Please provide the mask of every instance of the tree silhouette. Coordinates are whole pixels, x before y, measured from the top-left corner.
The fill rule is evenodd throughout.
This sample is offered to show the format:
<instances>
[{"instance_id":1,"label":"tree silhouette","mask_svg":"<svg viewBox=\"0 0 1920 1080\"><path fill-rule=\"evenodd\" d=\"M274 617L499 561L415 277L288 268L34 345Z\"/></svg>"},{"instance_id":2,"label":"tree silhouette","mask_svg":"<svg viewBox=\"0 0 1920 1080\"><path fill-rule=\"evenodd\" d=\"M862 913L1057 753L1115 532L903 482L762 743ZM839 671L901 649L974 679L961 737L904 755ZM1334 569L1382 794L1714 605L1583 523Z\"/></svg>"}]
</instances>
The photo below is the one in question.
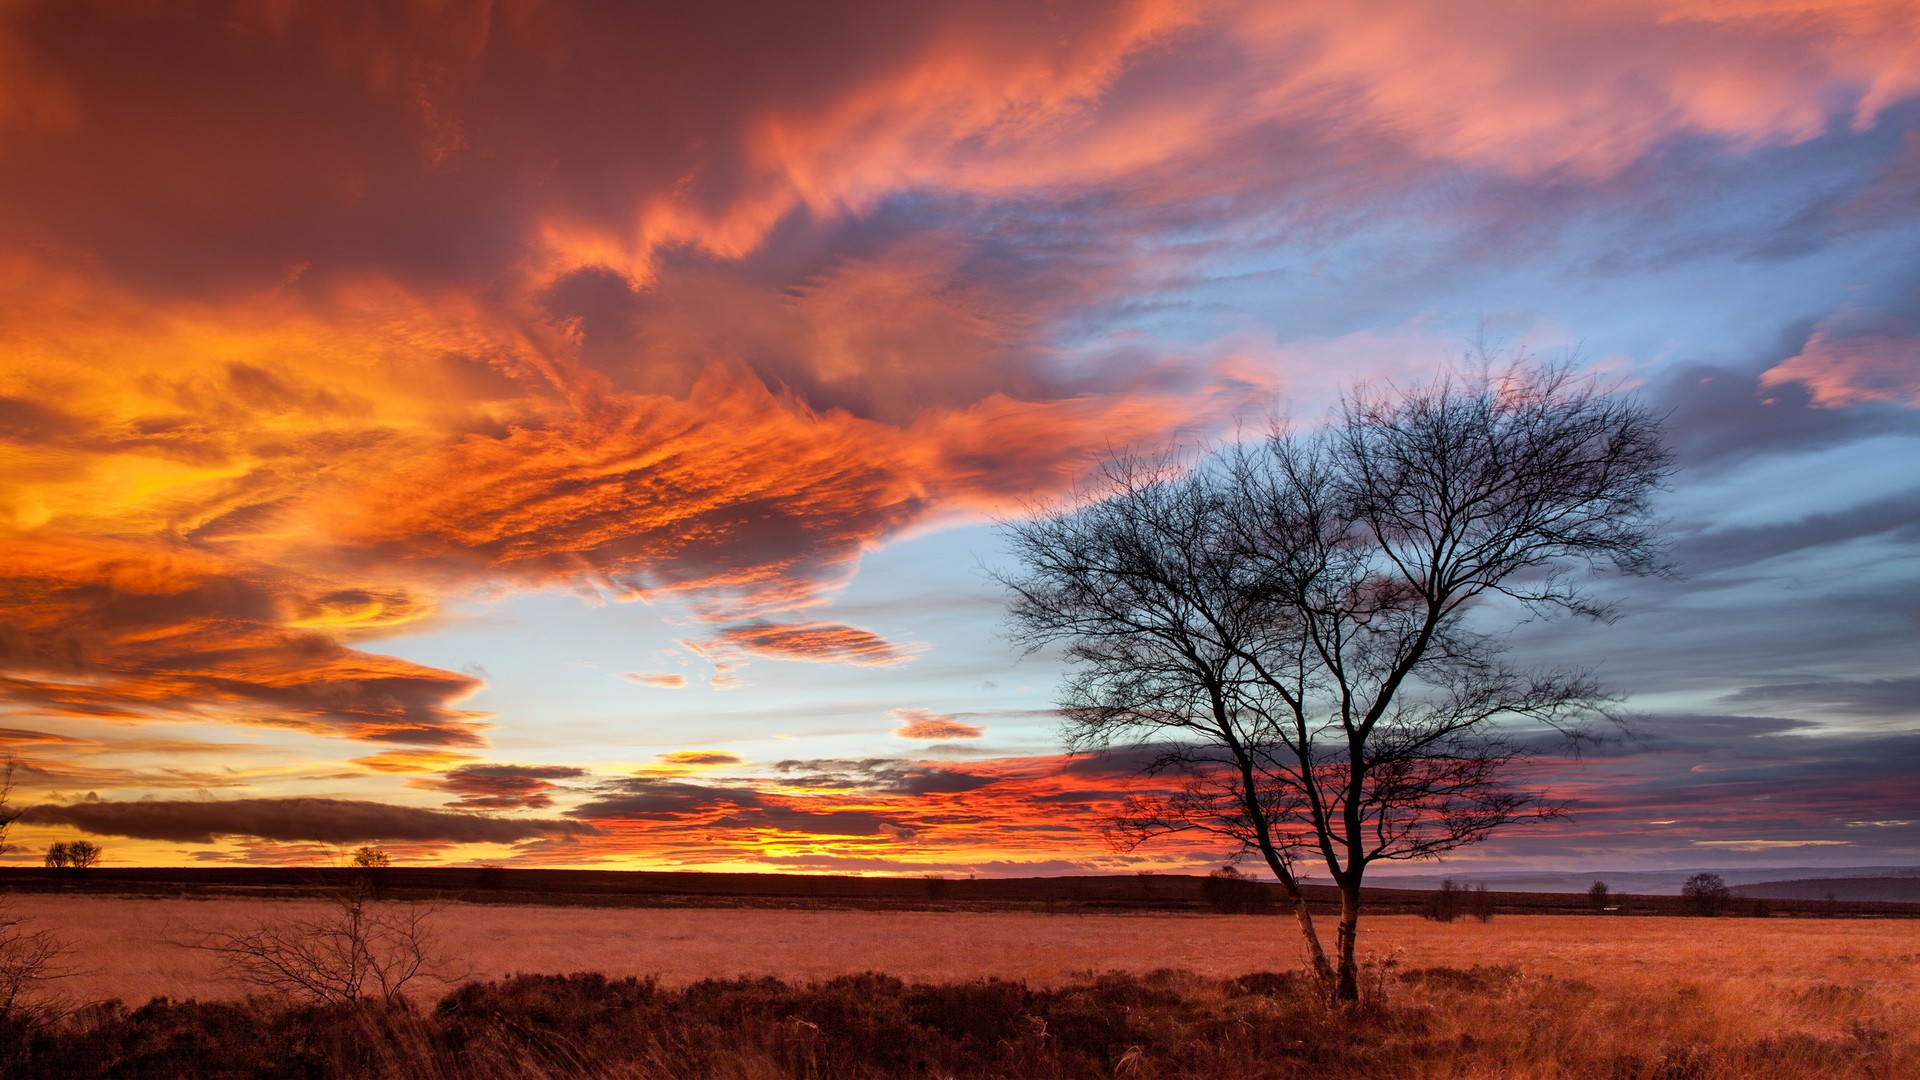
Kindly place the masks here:
<instances>
[{"instance_id":1,"label":"tree silhouette","mask_svg":"<svg viewBox=\"0 0 1920 1080\"><path fill-rule=\"evenodd\" d=\"M1124 848L1176 830L1210 831L1258 854L1288 894L1315 970L1337 1000L1357 999L1355 944L1365 870L1379 860L1433 858L1553 807L1512 776L1542 729L1576 734L1611 701L1587 671L1520 669L1507 661L1506 630L1556 613L1611 618L1575 573L1610 568L1641 574L1664 569L1651 502L1672 467L1655 418L1638 401L1606 393L1563 368L1520 363L1403 389L1361 389L1345 398L1331 426L1311 434L1279 430L1261 443L1226 446L1187 468L1170 459L1119 455L1106 467L1103 490L1003 528L1022 569L1007 575L1015 639L1030 648L1063 643L1071 670L1059 697L1070 751L1136 747L1173 792L1135 800L1110 825L1110 839ZM1303 858L1323 866L1342 895L1335 954L1327 956L1299 885Z\"/></svg>"},{"instance_id":2,"label":"tree silhouette","mask_svg":"<svg viewBox=\"0 0 1920 1080\"><path fill-rule=\"evenodd\" d=\"M1715 873L1703 872L1691 875L1681 888L1681 895L1693 913L1705 916L1715 915L1729 903L1732 897L1732 892L1722 877Z\"/></svg>"}]
</instances>

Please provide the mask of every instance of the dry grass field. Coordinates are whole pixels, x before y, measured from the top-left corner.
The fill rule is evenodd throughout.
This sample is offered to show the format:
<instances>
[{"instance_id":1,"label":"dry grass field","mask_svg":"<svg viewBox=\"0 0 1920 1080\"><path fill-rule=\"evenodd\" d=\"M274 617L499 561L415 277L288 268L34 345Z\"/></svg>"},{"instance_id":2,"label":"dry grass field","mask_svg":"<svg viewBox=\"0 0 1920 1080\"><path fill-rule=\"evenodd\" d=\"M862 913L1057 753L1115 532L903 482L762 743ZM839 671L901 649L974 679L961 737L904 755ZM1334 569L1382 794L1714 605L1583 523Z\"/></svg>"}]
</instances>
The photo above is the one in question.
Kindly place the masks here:
<instances>
[{"instance_id":1,"label":"dry grass field","mask_svg":"<svg viewBox=\"0 0 1920 1080\"><path fill-rule=\"evenodd\" d=\"M1539 916L1437 924L1409 916L1384 916L1363 922L1373 1014L1313 1021L1321 1039L1341 1039L1346 1022L1372 1026L1364 1055L1321 1060L1296 1036L1285 1051L1247 1051L1250 1060L1285 1059L1257 1075L1308 1075L1282 1067L1296 1052L1329 1067L1321 1075L1651 1077L1920 1075L1920 920L1858 920ZM699 980L771 975L792 986L875 970L912 983L1022 982L1036 990L1095 986L1097 973L1177 969L1192 974L1131 980L1127 986L1159 985L1193 1017L1228 1018L1251 1033L1281 1005L1244 1000L1222 979L1299 967L1295 925L1287 918L1243 916L565 908L448 904L434 914L434 930L466 979L499 980L515 973L597 972L611 977L654 976L662 989L693 993ZM69 1001L233 998L243 989L222 980L213 956L189 946L204 937L315 908L316 900L166 900L18 895L13 911L55 931L75 946L61 991ZM1119 1061L1131 1045L1140 1068L1152 1037L1136 1033L1098 1073L1028 1062L1040 1075L1129 1075ZM707 1070L709 1075L804 1075L807 1069L763 1064ZM675 1075L672 1061L661 1060L611 1075ZM892 1075L883 1072L817 1070L816 1075ZM1041 1024L1041 1006L1029 1001L1021 1014ZM1131 1075L1200 1075L1166 1068Z\"/></svg>"}]
</instances>

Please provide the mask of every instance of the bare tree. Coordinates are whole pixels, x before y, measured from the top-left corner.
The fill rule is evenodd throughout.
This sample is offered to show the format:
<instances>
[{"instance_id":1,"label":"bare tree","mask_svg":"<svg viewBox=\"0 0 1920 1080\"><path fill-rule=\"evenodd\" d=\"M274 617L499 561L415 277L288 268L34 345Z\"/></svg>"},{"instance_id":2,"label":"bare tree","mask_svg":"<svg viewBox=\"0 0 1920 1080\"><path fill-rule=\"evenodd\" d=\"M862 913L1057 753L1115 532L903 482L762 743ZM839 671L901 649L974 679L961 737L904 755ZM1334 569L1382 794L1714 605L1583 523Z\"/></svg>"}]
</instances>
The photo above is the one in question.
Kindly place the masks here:
<instances>
[{"instance_id":1,"label":"bare tree","mask_svg":"<svg viewBox=\"0 0 1920 1080\"><path fill-rule=\"evenodd\" d=\"M101 846L85 840L68 841L66 846L68 864L78 873L83 874L99 862L104 852Z\"/></svg>"},{"instance_id":2,"label":"bare tree","mask_svg":"<svg viewBox=\"0 0 1920 1080\"><path fill-rule=\"evenodd\" d=\"M1134 800L1110 831L1122 848L1179 830L1207 830L1259 854L1291 900L1313 967L1337 1000L1357 999L1355 947L1363 875L1378 860L1435 858L1518 820L1555 809L1513 776L1543 729L1576 734L1611 702L1587 671L1519 669L1507 660L1507 632L1521 622L1562 613L1605 619L1614 614L1587 591L1576 572L1613 568L1637 574L1663 570L1652 501L1671 468L1656 419L1638 401L1609 394L1562 368L1523 364L1401 389L1361 389L1345 399L1331 426L1316 432L1277 431L1261 443L1229 445L1188 467L1167 458L1118 457L1107 467L1104 490L1003 529L1023 569L1006 577L1016 641L1030 648L1062 643L1071 668L1060 699L1070 751L1133 747L1146 754L1146 771L1178 782L1172 795ZM1299 884L1303 858L1323 865L1343 898L1334 957L1325 952Z\"/></svg>"},{"instance_id":3,"label":"bare tree","mask_svg":"<svg viewBox=\"0 0 1920 1080\"><path fill-rule=\"evenodd\" d=\"M14 914L10 898L0 898L0 1020L34 1024L53 1018L63 1010L45 992L46 983L70 974L59 962L70 948L48 931L29 929L26 920ZM0 854L12 849L7 833L23 811L11 805L16 763L10 756L0 768Z\"/></svg>"},{"instance_id":4,"label":"bare tree","mask_svg":"<svg viewBox=\"0 0 1920 1080\"><path fill-rule=\"evenodd\" d=\"M391 998L417 983L445 984L460 977L450 969L454 962L440 947L429 923L437 908L430 904L384 902L376 900L368 887L353 887L329 895L326 907L316 915L265 921L247 930L215 935L198 946L218 953L223 970L235 980L261 991L324 1003L349 1003L369 998Z\"/></svg>"},{"instance_id":5,"label":"bare tree","mask_svg":"<svg viewBox=\"0 0 1920 1080\"><path fill-rule=\"evenodd\" d=\"M5 759L4 766L0 766L0 855L6 854L12 847L8 837L11 827L22 815L25 811L24 807L17 808L12 805L12 794L14 789L17 761L10 756Z\"/></svg>"},{"instance_id":6,"label":"bare tree","mask_svg":"<svg viewBox=\"0 0 1920 1080\"><path fill-rule=\"evenodd\" d=\"M1732 901L1732 892L1722 877L1716 873L1702 872L1690 876L1681 888L1681 895L1694 915L1715 916Z\"/></svg>"}]
</instances>

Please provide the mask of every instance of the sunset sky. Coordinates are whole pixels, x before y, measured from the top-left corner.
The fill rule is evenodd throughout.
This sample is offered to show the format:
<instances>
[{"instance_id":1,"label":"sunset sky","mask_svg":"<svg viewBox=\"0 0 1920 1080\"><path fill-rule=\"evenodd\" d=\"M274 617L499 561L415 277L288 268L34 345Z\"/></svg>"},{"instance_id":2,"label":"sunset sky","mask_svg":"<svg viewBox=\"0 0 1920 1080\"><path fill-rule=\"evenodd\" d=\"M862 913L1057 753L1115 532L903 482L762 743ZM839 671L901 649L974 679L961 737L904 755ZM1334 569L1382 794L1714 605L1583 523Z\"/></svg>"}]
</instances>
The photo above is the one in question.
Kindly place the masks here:
<instances>
[{"instance_id":1,"label":"sunset sky","mask_svg":"<svg viewBox=\"0 0 1920 1080\"><path fill-rule=\"evenodd\" d=\"M53 840L93 838L113 865L317 863L375 841L401 862L990 875L1204 870L1228 853L1196 838L1116 854L1093 827L1136 784L1128 758L1063 758L1051 709L1061 667L1008 645L995 521L1065 494L1113 449L1204 444L1284 418L1312 425L1354 381L1424 378L1482 345L1572 361L1635 391L1665 415L1681 469L1664 503L1681 578L1608 581L1620 623L1529 625L1515 641L1527 660L1594 664L1639 716L1634 735L1538 770L1575 816L1514 829L1448 863L1463 870L1872 865L1920 863L1920 8L1911 0L1473 0L663 4L3 0L0 21L0 746L17 764L12 862L34 862Z\"/></svg>"}]
</instances>

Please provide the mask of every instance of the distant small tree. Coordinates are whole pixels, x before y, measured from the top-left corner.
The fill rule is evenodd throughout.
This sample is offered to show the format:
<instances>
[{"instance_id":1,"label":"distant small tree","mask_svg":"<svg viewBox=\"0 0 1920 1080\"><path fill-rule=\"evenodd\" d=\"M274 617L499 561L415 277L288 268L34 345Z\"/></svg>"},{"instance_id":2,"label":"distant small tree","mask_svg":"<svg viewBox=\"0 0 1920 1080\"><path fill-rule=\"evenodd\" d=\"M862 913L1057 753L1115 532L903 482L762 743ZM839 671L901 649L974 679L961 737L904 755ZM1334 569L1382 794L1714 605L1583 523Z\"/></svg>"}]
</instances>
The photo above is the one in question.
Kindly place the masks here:
<instances>
[{"instance_id":1,"label":"distant small tree","mask_svg":"<svg viewBox=\"0 0 1920 1080\"><path fill-rule=\"evenodd\" d=\"M71 857L68 844L62 840L51 844L44 855L44 867L59 873L71 866Z\"/></svg>"},{"instance_id":2,"label":"distant small tree","mask_svg":"<svg viewBox=\"0 0 1920 1080\"><path fill-rule=\"evenodd\" d=\"M1224 914L1266 914L1271 906L1271 897L1264 884L1230 863L1213 870L1202 882L1203 895L1214 912Z\"/></svg>"},{"instance_id":3,"label":"distant small tree","mask_svg":"<svg viewBox=\"0 0 1920 1080\"><path fill-rule=\"evenodd\" d=\"M1604 881L1595 880L1586 892L1589 906L1593 913L1598 914L1606 912L1611 905L1611 894L1609 888Z\"/></svg>"},{"instance_id":4,"label":"distant small tree","mask_svg":"<svg viewBox=\"0 0 1920 1080\"><path fill-rule=\"evenodd\" d=\"M376 897L382 894L387 872L391 865L391 858L384 850L373 846L361 846L349 855L349 863L362 887Z\"/></svg>"},{"instance_id":5,"label":"distant small tree","mask_svg":"<svg viewBox=\"0 0 1920 1080\"><path fill-rule=\"evenodd\" d=\"M1429 920L1444 923L1451 923L1460 913L1463 889L1449 877L1444 880L1429 900L1427 909L1422 915Z\"/></svg>"},{"instance_id":6,"label":"distant small tree","mask_svg":"<svg viewBox=\"0 0 1920 1080\"><path fill-rule=\"evenodd\" d=\"M1708 871L1692 875L1682 886L1681 895L1689 908L1695 915L1710 916L1718 914L1731 900L1732 892L1720 875Z\"/></svg>"},{"instance_id":7,"label":"distant small tree","mask_svg":"<svg viewBox=\"0 0 1920 1080\"><path fill-rule=\"evenodd\" d=\"M1493 900L1485 883L1477 883L1465 894L1463 906L1465 913L1481 923L1489 922L1494 914Z\"/></svg>"},{"instance_id":8,"label":"distant small tree","mask_svg":"<svg viewBox=\"0 0 1920 1080\"><path fill-rule=\"evenodd\" d=\"M104 852L100 845L84 840L76 840L67 842L67 853L69 865L78 873L83 874L99 862Z\"/></svg>"}]
</instances>

